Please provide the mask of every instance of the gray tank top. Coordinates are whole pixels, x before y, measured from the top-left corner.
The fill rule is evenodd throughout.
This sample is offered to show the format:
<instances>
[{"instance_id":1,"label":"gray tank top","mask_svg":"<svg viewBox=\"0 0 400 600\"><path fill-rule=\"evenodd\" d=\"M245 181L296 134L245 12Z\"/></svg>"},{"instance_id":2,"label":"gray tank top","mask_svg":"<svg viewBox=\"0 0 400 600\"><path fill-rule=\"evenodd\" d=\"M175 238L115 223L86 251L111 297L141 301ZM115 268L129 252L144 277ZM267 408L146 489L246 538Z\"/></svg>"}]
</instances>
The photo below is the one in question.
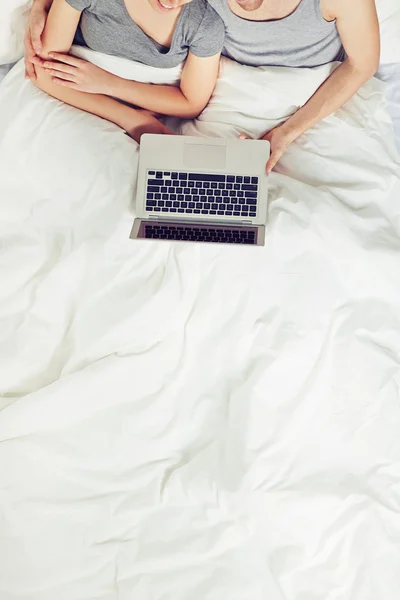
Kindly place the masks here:
<instances>
[{"instance_id":1,"label":"gray tank top","mask_svg":"<svg viewBox=\"0 0 400 600\"><path fill-rule=\"evenodd\" d=\"M258 66L314 67L334 61L344 59L344 52L335 21L329 23L323 18L320 7L320 0L301 0L297 8L288 16L279 20L259 21L252 21L237 16L230 10L227 0L208 0L211 5L221 17L225 24L226 29L224 55L246 65Z\"/></svg>"}]
</instances>

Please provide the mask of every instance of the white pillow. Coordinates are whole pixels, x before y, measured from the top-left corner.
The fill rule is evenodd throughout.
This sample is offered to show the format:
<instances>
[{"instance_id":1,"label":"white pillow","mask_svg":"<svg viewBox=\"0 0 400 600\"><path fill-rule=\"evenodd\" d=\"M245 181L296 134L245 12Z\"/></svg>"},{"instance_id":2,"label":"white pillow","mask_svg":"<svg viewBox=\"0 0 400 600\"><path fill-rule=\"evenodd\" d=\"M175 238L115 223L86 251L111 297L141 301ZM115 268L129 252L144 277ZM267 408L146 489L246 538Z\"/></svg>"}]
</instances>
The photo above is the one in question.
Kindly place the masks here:
<instances>
[{"instance_id":1,"label":"white pillow","mask_svg":"<svg viewBox=\"0 0 400 600\"><path fill-rule=\"evenodd\" d=\"M381 64L400 63L400 4L399 0L376 0L377 7L381 30Z\"/></svg>"},{"instance_id":2,"label":"white pillow","mask_svg":"<svg viewBox=\"0 0 400 600\"><path fill-rule=\"evenodd\" d=\"M12 63L20 59L23 55L23 40L29 9L33 0L0 0L0 65Z\"/></svg>"}]
</instances>

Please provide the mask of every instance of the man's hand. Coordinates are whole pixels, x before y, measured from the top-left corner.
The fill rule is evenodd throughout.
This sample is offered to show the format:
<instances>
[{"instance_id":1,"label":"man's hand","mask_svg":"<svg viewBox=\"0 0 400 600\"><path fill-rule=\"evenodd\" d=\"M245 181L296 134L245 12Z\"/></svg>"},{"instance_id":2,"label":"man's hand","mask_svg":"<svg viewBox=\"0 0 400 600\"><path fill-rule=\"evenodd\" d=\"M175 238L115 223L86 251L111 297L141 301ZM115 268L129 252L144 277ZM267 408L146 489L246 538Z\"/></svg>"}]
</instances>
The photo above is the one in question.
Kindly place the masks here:
<instances>
[{"instance_id":1,"label":"man's hand","mask_svg":"<svg viewBox=\"0 0 400 600\"><path fill-rule=\"evenodd\" d=\"M55 83L74 90L89 93L113 96L113 83L116 77L105 70L89 62L67 54L57 53L50 53L50 57L55 60L43 60L36 56L32 60L34 64L43 67Z\"/></svg>"},{"instance_id":2,"label":"man's hand","mask_svg":"<svg viewBox=\"0 0 400 600\"><path fill-rule=\"evenodd\" d=\"M298 136L290 126L290 120L274 128L259 139L269 141L271 148L271 154L266 166L266 170L268 174L271 172L278 162L287 148ZM247 139L247 136L241 134L240 139Z\"/></svg>"},{"instance_id":3,"label":"man's hand","mask_svg":"<svg viewBox=\"0 0 400 600\"><path fill-rule=\"evenodd\" d=\"M36 78L36 73L33 61L34 57L41 51L42 47L41 37L45 26L49 9L51 5L51 0L36 0L33 5L30 13L24 41L25 57L25 77L31 79L33 82Z\"/></svg>"}]
</instances>

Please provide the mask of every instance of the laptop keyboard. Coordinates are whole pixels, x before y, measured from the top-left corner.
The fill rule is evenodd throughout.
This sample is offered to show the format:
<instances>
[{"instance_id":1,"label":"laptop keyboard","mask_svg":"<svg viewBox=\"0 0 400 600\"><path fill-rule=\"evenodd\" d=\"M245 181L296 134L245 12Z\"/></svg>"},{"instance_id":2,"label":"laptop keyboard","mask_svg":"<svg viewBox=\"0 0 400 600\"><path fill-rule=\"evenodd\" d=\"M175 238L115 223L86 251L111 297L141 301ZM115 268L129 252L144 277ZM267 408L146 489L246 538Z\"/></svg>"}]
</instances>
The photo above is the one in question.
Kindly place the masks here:
<instances>
[{"instance_id":1,"label":"laptop keyboard","mask_svg":"<svg viewBox=\"0 0 400 600\"><path fill-rule=\"evenodd\" d=\"M218 227L214 226L210 227L204 226L182 225L155 224L145 224L144 237L148 239L174 240L181 241L191 241L217 243L244 244L245 245L256 245L256 233L254 230L241 228Z\"/></svg>"},{"instance_id":2,"label":"laptop keyboard","mask_svg":"<svg viewBox=\"0 0 400 600\"><path fill-rule=\"evenodd\" d=\"M251 218L256 218L259 178L254 176L210 174L179 172L148 171L146 195L146 211L158 213L181 214L210 215L217 218L221 216Z\"/></svg>"}]
</instances>

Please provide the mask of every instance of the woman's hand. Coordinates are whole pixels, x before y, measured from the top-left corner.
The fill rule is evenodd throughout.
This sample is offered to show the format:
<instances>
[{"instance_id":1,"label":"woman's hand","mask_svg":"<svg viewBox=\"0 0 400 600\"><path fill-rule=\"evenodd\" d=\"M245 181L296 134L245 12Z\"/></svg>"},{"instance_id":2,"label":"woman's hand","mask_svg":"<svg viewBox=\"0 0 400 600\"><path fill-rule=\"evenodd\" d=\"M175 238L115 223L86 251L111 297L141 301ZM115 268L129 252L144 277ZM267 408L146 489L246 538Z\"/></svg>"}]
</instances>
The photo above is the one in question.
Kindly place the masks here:
<instances>
[{"instance_id":1,"label":"woman's hand","mask_svg":"<svg viewBox=\"0 0 400 600\"><path fill-rule=\"evenodd\" d=\"M138 143L140 143L140 139L143 134L148 133L153 134L174 135L174 133L165 126L156 118L152 112L145 110L135 110L135 118L130 127L126 128L126 133Z\"/></svg>"},{"instance_id":2,"label":"woman's hand","mask_svg":"<svg viewBox=\"0 0 400 600\"><path fill-rule=\"evenodd\" d=\"M29 19L25 34L24 42L25 64L25 77L34 81L36 80L36 73L34 63L37 53L40 53L42 49L41 37L43 33L45 26L51 1L42 1L35 1L29 15Z\"/></svg>"},{"instance_id":3,"label":"woman's hand","mask_svg":"<svg viewBox=\"0 0 400 600\"><path fill-rule=\"evenodd\" d=\"M51 76L53 81L62 86L78 91L95 94L113 95L113 84L115 80L114 75L89 62L67 54L57 53L50 53L51 58L55 61L43 60L37 57L33 59L34 64L41 66Z\"/></svg>"},{"instance_id":4,"label":"woman's hand","mask_svg":"<svg viewBox=\"0 0 400 600\"><path fill-rule=\"evenodd\" d=\"M290 126L289 120L287 122L276 127L260 138L269 142L271 147L271 154L266 166L266 170L268 174L272 171L288 147L298 136ZM241 135L240 139L248 139L246 135Z\"/></svg>"}]
</instances>

